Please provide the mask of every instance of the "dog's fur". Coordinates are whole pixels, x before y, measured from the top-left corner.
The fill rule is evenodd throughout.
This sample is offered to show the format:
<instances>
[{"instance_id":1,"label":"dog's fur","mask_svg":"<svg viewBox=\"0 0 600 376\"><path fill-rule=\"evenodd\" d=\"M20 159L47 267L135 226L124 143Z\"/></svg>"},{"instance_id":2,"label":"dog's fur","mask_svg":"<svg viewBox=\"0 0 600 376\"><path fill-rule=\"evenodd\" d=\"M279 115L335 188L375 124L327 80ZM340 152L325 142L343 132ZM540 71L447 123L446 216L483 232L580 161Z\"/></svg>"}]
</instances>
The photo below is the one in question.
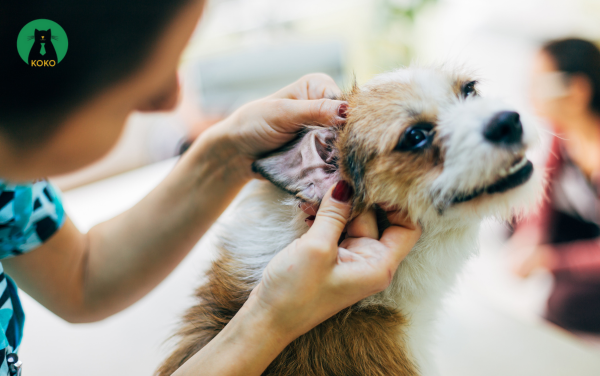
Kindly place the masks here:
<instances>
[{"instance_id":1,"label":"dog's fur","mask_svg":"<svg viewBox=\"0 0 600 376\"><path fill-rule=\"evenodd\" d=\"M308 127L295 143L255 163L255 169L274 182L253 182L246 197L239 203L221 238L220 256L208 274L208 283L197 290L198 304L187 312L178 335L180 340L177 348L157 372L161 376L170 375L212 339L238 311L261 278L264 268L274 255L308 230L304 215L298 207L299 202L318 203L331 185L342 178L354 186L353 215L379 204L394 205L406 211L412 220L420 223L423 230L421 238L400 266L388 288L344 310L293 342L266 370L265 375L374 375L429 375L437 373L428 346L432 338L432 323L442 303L442 297L452 286L461 267L477 250L477 240L480 222L487 216L508 219L533 206L541 192L541 174L537 171L522 185L504 192L489 194L481 190L500 180L501 172L521 157L537 136L532 126L524 121L522 142L509 146L490 143L483 136L484 128L498 112L509 110L508 106L496 100L483 99L475 92L464 91L472 78L455 70L407 68L378 76L361 88L356 87L342 98L350 102L347 123L343 128L322 128ZM407 151L397 147L407 128L419 122L433 125L430 144L421 150ZM482 194L466 202L459 202L474 191Z\"/></svg>"}]
</instances>

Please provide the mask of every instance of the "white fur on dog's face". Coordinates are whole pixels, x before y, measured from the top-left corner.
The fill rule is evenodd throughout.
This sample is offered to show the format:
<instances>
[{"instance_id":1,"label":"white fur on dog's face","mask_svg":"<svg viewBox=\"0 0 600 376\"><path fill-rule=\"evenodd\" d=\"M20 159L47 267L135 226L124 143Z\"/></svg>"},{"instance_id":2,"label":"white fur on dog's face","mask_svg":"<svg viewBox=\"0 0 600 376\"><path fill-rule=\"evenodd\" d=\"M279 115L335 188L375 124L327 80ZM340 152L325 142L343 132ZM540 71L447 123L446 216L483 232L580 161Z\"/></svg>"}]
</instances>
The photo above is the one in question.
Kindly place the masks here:
<instances>
[{"instance_id":1,"label":"white fur on dog's face","mask_svg":"<svg viewBox=\"0 0 600 376\"><path fill-rule=\"evenodd\" d=\"M444 165L443 172L432 182L430 190L435 207L456 211L475 210L481 214L498 214L505 219L535 202L536 190L541 187L539 171L535 170L531 178L524 183L503 193L483 194L467 202L454 204L450 201L458 195L477 192L488 187L514 173L528 161L524 153L537 142L538 135L536 129L530 122L522 121L523 135L521 144L506 147L489 142L483 135L483 130L496 114L505 111L514 111L511 107L498 100L476 96L447 107L441 111L436 129L445 146ZM520 198L519 195L528 196Z\"/></svg>"},{"instance_id":2,"label":"white fur on dog's face","mask_svg":"<svg viewBox=\"0 0 600 376\"><path fill-rule=\"evenodd\" d=\"M519 172L526 175L527 161L524 157L527 149L537 141L537 131L530 122L522 121L523 135L520 143L501 145L484 138L484 131L492 119L500 113L515 110L501 101L482 97L475 92L467 94L463 88L476 80L464 74L434 69L415 69L409 68L381 75L368 82L351 100L350 129L343 131L340 143L343 161L344 153L351 156L345 162L363 166L364 199L369 203L387 203L406 208L413 218L420 219L433 214L459 218L493 215L507 218L531 207L541 192L541 173L535 169L532 177L517 187L493 194L485 193L488 186L491 192L498 182L516 177ZM422 122L433 125L431 145L421 150L401 151L396 145L408 128ZM353 176L346 167L346 176ZM353 147L366 150L351 151Z\"/></svg>"}]
</instances>

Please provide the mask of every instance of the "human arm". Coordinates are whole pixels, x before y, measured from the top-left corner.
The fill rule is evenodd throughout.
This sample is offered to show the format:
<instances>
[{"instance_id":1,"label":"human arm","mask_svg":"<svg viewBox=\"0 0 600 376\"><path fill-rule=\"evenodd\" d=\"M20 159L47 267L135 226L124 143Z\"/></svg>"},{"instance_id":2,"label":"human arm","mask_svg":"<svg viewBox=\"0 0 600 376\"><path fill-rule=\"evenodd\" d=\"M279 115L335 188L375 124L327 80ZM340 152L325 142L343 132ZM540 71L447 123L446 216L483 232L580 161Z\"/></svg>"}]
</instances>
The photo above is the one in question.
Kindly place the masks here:
<instances>
[{"instance_id":1,"label":"human arm","mask_svg":"<svg viewBox=\"0 0 600 376\"><path fill-rule=\"evenodd\" d=\"M320 99L324 96L336 95L337 88L331 79L321 75L310 75L272 96L245 106L221 123L205 132L190 148L166 179L138 204L120 215L94 227L86 234L81 234L69 219L56 234L40 247L29 253L3 262L5 269L25 291L53 312L71 322L88 322L102 319L125 308L142 297L164 279L183 258L223 211L241 188L252 176L250 166L254 159L292 139L304 123L326 124L343 122L336 111L343 102Z\"/></svg>"},{"instance_id":2,"label":"human arm","mask_svg":"<svg viewBox=\"0 0 600 376\"><path fill-rule=\"evenodd\" d=\"M596 282L600 281L600 244L599 239L592 239L572 242L555 245L540 245L531 250L527 256L523 261L517 271L519 275L525 277L538 268L546 269L555 274L569 274L574 279L591 282Z\"/></svg>"},{"instance_id":3,"label":"human arm","mask_svg":"<svg viewBox=\"0 0 600 376\"><path fill-rule=\"evenodd\" d=\"M577 279L598 282L600 281L600 239L594 239L590 240L585 240L550 246L544 246L547 252L553 254L547 261L546 267L554 273L568 273Z\"/></svg>"},{"instance_id":4,"label":"human arm","mask_svg":"<svg viewBox=\"0 0 600 376\"><path fill-rule=\"evenodd\" d=\"M528 277L535 269L545 269L555 274L569 274L574 278L589 281L600 281L600 238L581 240L557 244L548 244L544 229L549 227L547 222L550 216L549 203L545 202L539 214L530 218L519 225L508 243L507 247L511 253L512 268L514 273L523 278Z\"/></svg>"},{"instance_id":5,"label":"human arm","mask_svg":"<svg viewBox=\"0 0 600 376\"><path fill-rule=\"evenodd\" d=\"M546 201L538 214L529 218L518 225L515 232L507 244L511 255L512 270L517 275L524 278L529 276L535 269L545 269L555 274L570 274L573 278L585 281L600 281L600 238L580 240L557 244L549 244L546 229L550 227L548 222L551 216L550 203Z\"/></svg>"},{"instance_id":6,"label":"human arm","mask_svg":"<svg viewBox=\"0 0 600 376\"><path fill-rule=\"evenodd\" d=\"M374 211L367 212L347 224L350 208L348 204L331 198L332 190L328 191L309 231L280 252L268 265L259 284L252 292L248 301L224 329L206 346L186 362L174 375L179 376L197 375L200 369L205 376L216 375L260 375L282 350L292 341L342 309L388 286L400 262L412 248L420 236L420 228L409 222L400 214L390 211L388 218L392 224L379 239ZM345 227L348 231L345 239L338 247L338 240Z\"/></svg>"}]
</instances>

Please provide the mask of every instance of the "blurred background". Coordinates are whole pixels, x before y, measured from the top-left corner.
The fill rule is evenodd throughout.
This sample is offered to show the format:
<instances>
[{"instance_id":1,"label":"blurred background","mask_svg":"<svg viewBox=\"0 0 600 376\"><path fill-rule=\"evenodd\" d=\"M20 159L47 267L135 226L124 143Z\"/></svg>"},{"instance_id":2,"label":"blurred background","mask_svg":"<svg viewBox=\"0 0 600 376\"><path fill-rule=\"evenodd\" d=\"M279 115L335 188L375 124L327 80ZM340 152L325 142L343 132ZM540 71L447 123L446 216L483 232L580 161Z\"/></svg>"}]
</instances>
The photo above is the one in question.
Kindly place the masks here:
<instances>
[{"instance_id":1,"label":"blurred background","mask_svg":"<svg viewBox=\"0 0 600 376\"><path fill-rule=\"evenodd\" d=\"M551 196L547 210L566 213L580 222L569 222L573 229L589 226L589 231L567 240L556 241L557 222L541 223L536 217L517 227L515 236L505 243L515 226L487 221L482 228L481 255L469 262L438 323L438 342L434 348L441 375L599 375L600 369L600 252L597 190L598 164L588 163L600 148L600 112L591 107L594 80L571 67L594 60L594 53L582 48L567 51L541 50L548 41L569 37L583 38L594 43L600 41L600 0L210 0L206 11L183 56L180 73L182 87L181 104L173 114L133 114L117 147L102 160L82 171L52 178L64 192L65 204L74 222L83 231L131 206L160 181L175 162L175 158L201 132L247 102L265 96L311 72L329 73L342 88L369 80L375 74L413 63L424 65L448 64L467 67L479 78L483 95L501 97L540 125L544 139L531 158L566 172L552 177L557 186L578 182L575 190L565 189L561 197ZM125 311L99 323L80 325L66 324L21 292L27 320L21 354L26 375L62 376L81 375L151 375L170 348L167 341L183 311L193 303L190 297L210 259L208 234L160 288ZM583 142L557 144L552 134L572 134L571 139ZM585 198L582 204L564 205L573 195ZM566 284L572 289L557 297L557 288ZM548 159L549 150L562 157L553 162ZM574 150L591 151L575 155ZM579 120L571 126L569 118ZM549 311L548 298L554 304Z\"/></svg>"}]
</instances>

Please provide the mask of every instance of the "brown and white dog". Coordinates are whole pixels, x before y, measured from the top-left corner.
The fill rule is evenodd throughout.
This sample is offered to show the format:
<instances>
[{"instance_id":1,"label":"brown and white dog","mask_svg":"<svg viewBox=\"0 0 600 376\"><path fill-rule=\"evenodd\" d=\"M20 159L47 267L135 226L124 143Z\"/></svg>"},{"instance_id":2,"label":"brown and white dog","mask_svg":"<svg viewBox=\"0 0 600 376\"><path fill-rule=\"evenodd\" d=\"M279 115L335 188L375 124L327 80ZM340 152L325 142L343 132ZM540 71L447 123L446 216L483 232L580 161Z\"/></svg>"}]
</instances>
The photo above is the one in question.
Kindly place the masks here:
<instances>
[{"instance_id":1,"label":"brown and white dog","mask_svg":"<svg viewBox=\"0 0 600 376\"><path fill-rule=\"evenodd\" d=\"M218 257L208 274L208 282L197 290L198 304L189 310L178 333L179 345L158 371L159 376L168 376L210 341L238 311L261 278L264 268L274 255L308 230L304 220L307 216L298 207L301 202L318 204L328 188L342 178L354 187L353 213L357 214L379 203L401 207L422 226L422 236L398 269L389 288L342 311L291 343L266 370L265 375L291 376L320 375L429 375L438 374L428 348L432 339L433 321L442 304L442 297L451 288L462 265L476 253L479 227L485 217L509 219L534 205L542 191L541 175L525 156L525 151L538 136L534 129L506 104L478 96L475 80L457 71L439 69L407 68L380 75L360 88L356 87L342 98L349 102L347 122L343 128L308 127L294 143L254 164L254 168L272 182L253 182L221 234Z\"/></svg>"}]
</instances>

